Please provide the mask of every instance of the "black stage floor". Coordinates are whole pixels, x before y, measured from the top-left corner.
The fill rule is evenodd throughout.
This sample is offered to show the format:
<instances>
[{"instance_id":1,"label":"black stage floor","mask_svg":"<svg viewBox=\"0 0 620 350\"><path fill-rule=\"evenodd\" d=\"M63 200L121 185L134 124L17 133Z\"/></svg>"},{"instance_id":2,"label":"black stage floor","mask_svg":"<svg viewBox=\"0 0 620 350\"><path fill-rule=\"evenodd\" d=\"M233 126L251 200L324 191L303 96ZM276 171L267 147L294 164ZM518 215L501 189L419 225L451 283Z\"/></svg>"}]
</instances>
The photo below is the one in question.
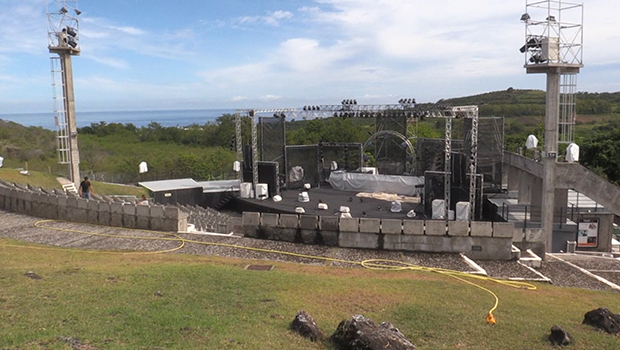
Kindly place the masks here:
<instances>
[{"instance_id":1,"label":"black stage floor","mask_svg":"<svg viewBox=\"0 0 620 350\"><path fill-rule=\"evenodd\" d=\"M295 207L304 207L305 214L327 216L337 215L341 206L346 206L350 208L350 213L354 217L409 219L406 215L410 210L415 210L417 219L423 219L422 211L423 211L422 203L414 203L402 202L402 211L397 213L391 212L391 201L382 200L371 198L364 198L356 197L358 192L344 191L334 189L329 186L323 186L319 188L313 188L306 191L309 195L310 201L303 203L298 201L299 193L304 190L289 190L281 192L282 201L278 202L274 202L272 198L261 200L257 199L235 198L235 206L237 211L241 212L245 211L295 214ZM318 210L318 203L324 203L328 205L328 210Z\"/></svg>"}]
</instances>

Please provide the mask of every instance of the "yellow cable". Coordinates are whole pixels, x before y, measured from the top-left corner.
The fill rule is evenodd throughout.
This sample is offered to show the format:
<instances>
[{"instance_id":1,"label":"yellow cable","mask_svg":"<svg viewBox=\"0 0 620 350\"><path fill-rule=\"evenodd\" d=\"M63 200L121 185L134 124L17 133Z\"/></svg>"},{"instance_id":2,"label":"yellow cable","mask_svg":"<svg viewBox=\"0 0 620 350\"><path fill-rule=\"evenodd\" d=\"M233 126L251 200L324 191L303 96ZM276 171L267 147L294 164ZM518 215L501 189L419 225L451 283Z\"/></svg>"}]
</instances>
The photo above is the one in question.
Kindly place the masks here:
<instances>
[{"instance_id":1,"label":"yellow cable","mask_svg":"<svg viewBox=\"0 0 620 350\"><path fill-rule=\"evenodd\" d=\"M184 247L186 243L190 243L223 247L290 256L318 260L333 262L337 262L361 266L367 269L381 271L414 271L433 272L447 276L473 286L488 293L494 298L495 302L493 306L489 311L486 319L487 323L492 324L497 323L492 313L499 307L499 298L493 291L467 279L475 279L494 282L506 286L519 289L534 290L538 289L533 284L521 281L515 281L498 279L486 276L478 275L452 270L440 268L433 268L416 265L405 262L385 259L370 259L359 262L340 259L273 250L269 249L242 246L233 244L212 242L207 242L185 239L175 234L145 230L120 228L114 227L114 229L133 231L139 231L162 235L173 236L173 237L131 236L96 233L72 229L58 228L40 225L47 222L62 222L59 220L42 220L35 223L35 227L50 229L58 231L101 236L115 238L172 241L180 241L181 243L178 247L166 250L134 253L124 253L127 254L156 254L170 252L178 250ZM92 226L101 226L103 225L86 224ZM15 245L1 245L11 247Z\"/></svg>"}]
</instances>

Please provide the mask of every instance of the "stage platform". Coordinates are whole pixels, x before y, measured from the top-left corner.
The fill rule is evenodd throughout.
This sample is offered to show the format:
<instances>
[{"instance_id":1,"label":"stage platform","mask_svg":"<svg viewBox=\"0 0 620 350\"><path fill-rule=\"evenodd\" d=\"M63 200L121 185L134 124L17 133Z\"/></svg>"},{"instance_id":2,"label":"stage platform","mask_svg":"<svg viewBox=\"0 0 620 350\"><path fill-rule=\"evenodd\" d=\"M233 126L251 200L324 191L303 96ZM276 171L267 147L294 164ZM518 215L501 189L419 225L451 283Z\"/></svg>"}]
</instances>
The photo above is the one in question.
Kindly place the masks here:
<instances>
[{"instance_id":1,"label":"stage platform","mask_svg":"<svg viewBox=\"0 0 620 350\"><path fill-rule=\"evenodd\" d=\"M313 188L308 191L310 201L304 203L298 201L299 193L304 190L288 190L281 193L282 201L276 202L271 198L263 200L250 198L235 197L235 209L239 212L263 212L285 214L295 214L295 207L303 207L307 215L331 216L338 215L341 206L346 206L350 208L350 213L352 217L367 218L410 219L406 215L411 209L417 213L415 219L424 219L422 203L413 203L402 201L402 211L397 213L391 212L391 200L383 200L372 198L367 198L355 197L359 192L338 190L332 188L328 185L323 185L319 188ZM328 205L328 210L318 210L318 203L324 203Z\"/></svg>"}]
</instances>

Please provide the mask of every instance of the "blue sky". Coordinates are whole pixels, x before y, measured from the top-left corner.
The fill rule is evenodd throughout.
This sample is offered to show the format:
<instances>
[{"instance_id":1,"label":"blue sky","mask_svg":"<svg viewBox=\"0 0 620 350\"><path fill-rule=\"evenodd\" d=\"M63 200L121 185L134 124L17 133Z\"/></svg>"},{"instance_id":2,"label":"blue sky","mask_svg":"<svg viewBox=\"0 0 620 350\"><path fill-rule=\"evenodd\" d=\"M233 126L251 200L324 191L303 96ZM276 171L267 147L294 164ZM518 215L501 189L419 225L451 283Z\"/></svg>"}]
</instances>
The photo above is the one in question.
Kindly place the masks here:
<instances>
[{"instance_id":1,"label":"blue sky","mask_svg":"<svg viewBox=\"0 0 620 350\"><path fill-rule=\"evenodd\" d=\"M513 87L523 89L545 89L544 76L525 75L523 55L517 51L524 41L524 25L518 20L526 8L523 0L256 0L182 0L172 1L150 0L79 0L81 55L73 59L77 111L276 107L296 107L308 104L337 103L344 98L356 98L361 104L393 103L402 98L414 97L420 102L434 102L441 98L458 97ZM0 0L0 114L52 111L52 97L45 0ZM617 21L620 5L618 0L584 0L584 67L578 79L578 90L594 92L620 92L620 25Z\"/></svg>"}]
</instances>

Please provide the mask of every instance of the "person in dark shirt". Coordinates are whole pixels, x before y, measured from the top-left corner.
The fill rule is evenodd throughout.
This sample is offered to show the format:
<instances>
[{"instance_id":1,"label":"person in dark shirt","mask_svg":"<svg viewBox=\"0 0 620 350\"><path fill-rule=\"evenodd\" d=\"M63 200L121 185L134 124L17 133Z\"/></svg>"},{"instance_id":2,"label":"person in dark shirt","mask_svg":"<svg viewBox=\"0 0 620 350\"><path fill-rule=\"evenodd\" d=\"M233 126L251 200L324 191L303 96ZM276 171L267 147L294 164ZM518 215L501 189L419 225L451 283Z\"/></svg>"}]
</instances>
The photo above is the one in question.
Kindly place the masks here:
<instances>
[{"instance_id":1,"label":"person in dark shirt","mask_svg":"<svg viewBox=\"0 0 620 350\"><path fill-rule=\"evenodd\" d=\"M81 182L79 188L79 193L80 197L87 199L91 199L91 195L94 194L91 184L88 178L89 177L84 177L84 181Z\"/></svg>"}]
</instances>

